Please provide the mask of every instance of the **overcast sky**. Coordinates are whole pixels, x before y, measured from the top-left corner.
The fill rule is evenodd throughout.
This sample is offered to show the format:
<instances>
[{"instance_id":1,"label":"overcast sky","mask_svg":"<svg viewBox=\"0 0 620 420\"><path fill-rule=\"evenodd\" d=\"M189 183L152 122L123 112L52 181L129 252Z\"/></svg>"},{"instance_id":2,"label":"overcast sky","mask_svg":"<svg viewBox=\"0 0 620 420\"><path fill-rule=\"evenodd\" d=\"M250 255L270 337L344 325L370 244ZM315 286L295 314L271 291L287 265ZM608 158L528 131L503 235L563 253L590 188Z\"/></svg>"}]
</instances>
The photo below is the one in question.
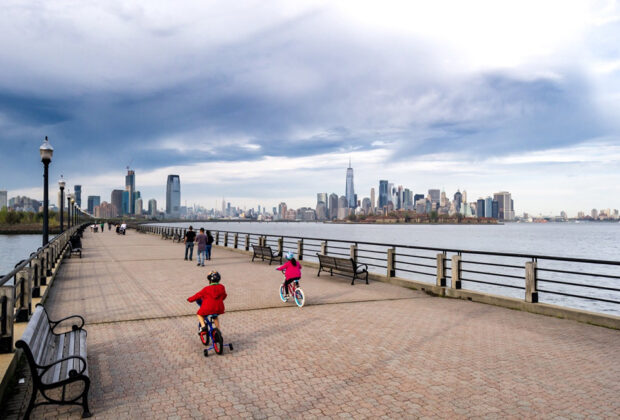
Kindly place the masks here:
<instances>
[{"instance_id":1,"label":"overcast sky","mask_svg":"<svg viewBox=\"0 0 620 420\"><path fill-rule=\"evenodd\" d=\"M272 206L283 200L291 207L315 206L317 192L344 194L346 169L350 157L355 171L355 188L360 200L383 178L419 193L441 187L451 197L458 188L467 190L469 201L503 190L512 192L517 213L549 214L620 206L620 2L608 1L435 1L431 2L289 1L197 1L100 2L4 0L0 17L0 190L42 198L42 167L37 150L46 134L55 150L50 174L55 183L62 173L70 185L82 184L84 207L87 195L99 195L108 202L112 188L123 188L127 165L136 170L136 186L146 201L153 197L164 208L166 175L180 174L183 204L220 205L222 197L241 207Z\"/></svg>"}]
</instances>

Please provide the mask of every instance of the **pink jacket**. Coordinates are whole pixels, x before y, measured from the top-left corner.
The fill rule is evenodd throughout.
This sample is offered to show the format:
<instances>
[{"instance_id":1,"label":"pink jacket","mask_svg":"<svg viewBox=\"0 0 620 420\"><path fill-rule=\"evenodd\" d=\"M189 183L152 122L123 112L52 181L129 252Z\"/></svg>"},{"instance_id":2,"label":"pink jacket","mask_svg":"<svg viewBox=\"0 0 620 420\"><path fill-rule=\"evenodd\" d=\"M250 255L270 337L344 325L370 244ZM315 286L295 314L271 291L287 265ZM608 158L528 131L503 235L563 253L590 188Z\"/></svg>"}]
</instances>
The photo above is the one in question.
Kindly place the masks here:
<instances>
[{"instance_id":1,"label":"pink jacket","mask_svg":"<svg viewBox=\"0 0 620 420\"><path fill-rule=\"evenodd\" d=\"M300 278L301 276L301 265L299 261L296 261L296 266L292 266L294 265L289 261L288 260L285 264L277 268L277 270L281 270L279 271L285 270L285 276L286 280L288 280L294 278Z\"/></svg>"}]
</instances>

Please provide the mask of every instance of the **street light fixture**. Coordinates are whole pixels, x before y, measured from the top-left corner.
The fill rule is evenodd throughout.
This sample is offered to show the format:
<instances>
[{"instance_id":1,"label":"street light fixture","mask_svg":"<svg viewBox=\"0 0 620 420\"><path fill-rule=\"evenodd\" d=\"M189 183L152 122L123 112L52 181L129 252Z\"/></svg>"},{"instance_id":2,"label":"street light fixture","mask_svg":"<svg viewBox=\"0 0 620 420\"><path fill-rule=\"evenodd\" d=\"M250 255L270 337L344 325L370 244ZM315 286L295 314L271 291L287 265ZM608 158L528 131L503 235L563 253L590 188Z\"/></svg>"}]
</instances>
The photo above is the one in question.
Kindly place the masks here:
<instances>
[{"instance_id":1,"label":"street light fixture","mask_svg":"<svg viewBox=\"0 0 620 420\"><path fill-rule=\"evenodd\" d=\"M40 152L41 160L44 165L44 195L43 222L43 233L42 244L43 246L47 245L48 241L49 233L49 216L48 211L49 207L48 186L48 166L51 161L53 153L53 148L49 142L47 135L44 141L40 148Z\"/></svg>"},{"instance_id":2,"label":"street light fixture","mask_svg":"<svg viewBox=\"0 0 620 420\"><path fill-rule=\"evenodd\" d=\"M63 177L63 175L61 175L61 177L58 183L60 190L60 195L61 193L59 205L60 203L60 230L61 234L64 231L63 226L64 201L64 195L65 181Z\"/></svg>"}]
</instances>

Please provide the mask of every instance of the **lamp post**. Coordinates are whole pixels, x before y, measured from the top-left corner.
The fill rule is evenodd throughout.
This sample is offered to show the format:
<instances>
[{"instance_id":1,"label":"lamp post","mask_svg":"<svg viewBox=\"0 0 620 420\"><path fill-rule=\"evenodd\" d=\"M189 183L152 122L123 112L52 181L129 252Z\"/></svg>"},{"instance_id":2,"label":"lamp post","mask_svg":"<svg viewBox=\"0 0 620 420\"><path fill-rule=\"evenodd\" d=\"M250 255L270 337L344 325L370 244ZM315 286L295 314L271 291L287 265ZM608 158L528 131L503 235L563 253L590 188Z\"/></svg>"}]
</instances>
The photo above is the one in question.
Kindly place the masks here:
<instances>
[{"instance_id":1,"label":"lamp post","mask_svg":"<svg viewBox=\"0 0 620 420\"><path fill-rule=\"evenodd\" d=\"M61 174L61 178L58 183L60 190L60 203L59 201L60 207L60 230L61 234L64 231L63 226L64 201L64 194L65 182L62 175Z\"/></svg>"},{"instance_id":2,"label":"lamp post","mask_svg":"<svg viewBox=\"0 0 620 420\"><path fill-rule=\"evenodd\" d=\"M76 224L76 217L75 219L76 211L75 200L73 196L72 195L71 202L73 214L73 218L72 223L74 227Z\"/></svg>"},{"instance_id":3,"label":"lamp post","mask_svg":"<svg viewBox=\"0 0 620 420\"><path fill-rule=\"evenodd\" d=\"M48 211L49 207L48 186L48 166L51 161L53 153L53 147L49 143L47 135L44 141L40 148L40 152L41 160L44 166L44 182L43 225L43 231L42 244L43 246L47 245L48 241L49 231L49 218Z\"/></svg>"},{"instance_id":4,"label":"lamp post","mask_svg":"<svg viewBox=\"0 0 620 420\"><path fill-rule=\"evenodd\" d=\"M67 208L68 212L67 221L67 228L68 230L71 226L71 196L68 190L67 195Z\"/></svg>"}]
</instances>

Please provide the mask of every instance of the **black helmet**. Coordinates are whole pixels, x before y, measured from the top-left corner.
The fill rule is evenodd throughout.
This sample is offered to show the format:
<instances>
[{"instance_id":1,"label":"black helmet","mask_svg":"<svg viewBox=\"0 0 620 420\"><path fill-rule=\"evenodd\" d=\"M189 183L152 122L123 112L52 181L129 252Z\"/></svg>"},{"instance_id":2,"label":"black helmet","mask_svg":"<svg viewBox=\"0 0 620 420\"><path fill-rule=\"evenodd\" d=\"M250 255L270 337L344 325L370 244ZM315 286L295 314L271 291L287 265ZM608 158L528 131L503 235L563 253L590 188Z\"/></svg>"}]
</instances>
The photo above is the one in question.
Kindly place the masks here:
<instances>
[{"instance_id":1,"label":"black helmet","mask_svg":"<svg viewBox=\"0 0 620 420\"><path fill-rule=\"evenodd\" d=\"M216 271L211 271L208 276L207 279L208 279L210 283L219 283L221 278L220 274Z\"/></svg>"}]
</instances>

